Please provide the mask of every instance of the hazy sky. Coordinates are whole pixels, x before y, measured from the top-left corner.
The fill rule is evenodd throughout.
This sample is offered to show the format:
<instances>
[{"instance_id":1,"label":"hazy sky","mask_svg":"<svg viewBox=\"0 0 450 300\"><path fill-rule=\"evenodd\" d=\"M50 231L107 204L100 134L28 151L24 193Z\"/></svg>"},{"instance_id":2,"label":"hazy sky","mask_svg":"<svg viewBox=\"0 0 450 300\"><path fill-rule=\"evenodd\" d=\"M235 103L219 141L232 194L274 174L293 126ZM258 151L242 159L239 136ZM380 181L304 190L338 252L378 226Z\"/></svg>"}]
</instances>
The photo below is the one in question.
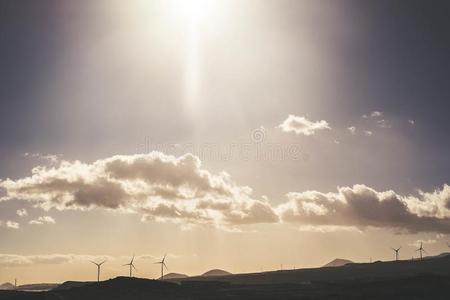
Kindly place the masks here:
<instances>
[{"instance_id":1,"label":"hazy sky","mask_svg":"<svg viewBox=\"0 0 450 300\"><path fill-rule=\"evenodd\" d=\"M194 275L219 267L235 273L285 268L319 266L337 257L360 261L394 259L391 247L403 246L399 257L411 259L420 240L431 255L446 251L450 224L450 120L449 115L450 41L450 6L447 1L273 0L61 1L0 1L0 282L17 280L21 283L95 279L96 269L88 260L107 258L102 278L128 274L123 265L136 253L137 276L154 278L159 275L159 265L152 264L167 252L169 271Z\"/></svg>"}]
</instances>

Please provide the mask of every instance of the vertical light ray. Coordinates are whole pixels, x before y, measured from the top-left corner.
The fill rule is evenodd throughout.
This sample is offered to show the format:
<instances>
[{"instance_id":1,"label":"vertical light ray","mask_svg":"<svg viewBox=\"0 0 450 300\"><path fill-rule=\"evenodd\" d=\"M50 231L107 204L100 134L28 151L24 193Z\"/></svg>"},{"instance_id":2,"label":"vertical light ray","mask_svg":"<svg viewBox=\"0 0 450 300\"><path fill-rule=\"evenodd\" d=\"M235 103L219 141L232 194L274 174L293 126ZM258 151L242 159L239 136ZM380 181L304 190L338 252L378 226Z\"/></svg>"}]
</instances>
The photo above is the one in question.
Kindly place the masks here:
<instances>
[{"instance_id":1,"label":"vertical light ray","mask_svg":"<svg viewBox=\"0 0 450 300\"><path fill-rule=\"evenodd\" d=\"M198 109L198 105L200 89L201 80L200 75L200 55L199 51L200 47L200 36L198 25L198 20L194 17L196 16L191 14L187 29L186 63L185 76L184 80L185 86L185 94L187 107L191 117L194 117Z\"/></svg>"}]
</instances>

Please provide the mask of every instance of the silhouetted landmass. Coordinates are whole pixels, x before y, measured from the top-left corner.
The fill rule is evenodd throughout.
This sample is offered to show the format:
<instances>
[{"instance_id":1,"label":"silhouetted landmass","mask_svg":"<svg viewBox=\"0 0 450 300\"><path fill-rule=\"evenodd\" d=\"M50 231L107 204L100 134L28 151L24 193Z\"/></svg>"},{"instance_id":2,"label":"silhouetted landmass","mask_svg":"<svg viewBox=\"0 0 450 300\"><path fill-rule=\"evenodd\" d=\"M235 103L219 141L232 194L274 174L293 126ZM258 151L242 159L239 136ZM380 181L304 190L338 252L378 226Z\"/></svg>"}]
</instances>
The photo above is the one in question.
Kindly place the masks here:
<instances>
[{"instance_id":1,"label":"silhouetted landmass","mask_svg":"<svg viewBox=\"0 0 450 300\"><path fill-rule=\"evenodd\" d=\"M45 291L50 290L59 286L59 284L51 283L40 283L38 284L29 284L21 285L17 287L17 290L28 291Z\"/></svg>"},{"instance_id":2,"label":"silhouetted landmass","mask_svg":"<svg viewBox=\"0 0 450 300\"><path fill-rule=\"evenodd\" d=\"M350 263L354 263L352 261L344 259L340 259L338 258L324 265L323 267L336 267L343 266Z\"/></svg>"},{"instance_id":3,"label":"silhouetted landmass","mask_svg":"<svg viewBox=\"0 0 450 300\"><path fill-rule=\"evenodd\" d=\"M16 287L12 284L8 282L6 283L4 283L0 285L0 290L11 290L15 288Z\"/></svg>"},{"instance_id":4,"label":"silhouetted landmass","mask_svg":"<svg viewBox=\"0 0 450 300\"><path fill-rule=\"evenodd\" d=\"M169 274L165 274L164 277L165 280L174 279L188 278L188 276L184 274L174 273L167 273Z\"/></svg>"},{"instance_id":5,"label":"silhouetted landmass","mask_svg":"<svg viewBox=\"0 0 450 300\"><path fill-rule=\"evenodd\" d=\"M1 285L0 286L0 290L10 290L31 291L46 291L54 288L59 286L58 284L52 283L48 283L28 284L22 285L15 287L13 284L9 283L5 283Z\"/></svg>"},{"instance_id":6,"label":"silhouetted landmass","mask_svg":"<svg viewBox=\"0 0 450 300\"><path fill-rule=\"evenodd\" d=\"M215 269L208 271L202 274L201 276L206 277L221 276L225 276L232 275L232 273L219 269Z\"/></svg>"},{"instance_id":7,"label":"silhouetted landmass","mask_svg":"<svg viewBox=\"0 0 450 300\"><path fill-rule=\"evenodd\" d=\"M85 282L77 281L67 281L62 284L52 289L55 290L66 290L76 287L86 286L85 285L93 283L92 281Z\"/></svg>"},{"instance_id":8,"label":"silhouetted landmass","mask_svg":"<svg viewBox=\"0 0 450 300\"><path fill-rule=\"evenodd\" d=\"M216 300L225 299L379 299L448 299L450 282L450 255L437 258L418 261L383 262L370 264L348 264L344 266L259 273L208 277L199 276L181 279L162 281L136 278L120 277L98 283L85 283L81 286L42 292L0 291L0 300L73 300L77 299L90 300L98 300L177 299L212 299ZM61 286L70 286L66 283Z\"/></svg>"}]
</instances>

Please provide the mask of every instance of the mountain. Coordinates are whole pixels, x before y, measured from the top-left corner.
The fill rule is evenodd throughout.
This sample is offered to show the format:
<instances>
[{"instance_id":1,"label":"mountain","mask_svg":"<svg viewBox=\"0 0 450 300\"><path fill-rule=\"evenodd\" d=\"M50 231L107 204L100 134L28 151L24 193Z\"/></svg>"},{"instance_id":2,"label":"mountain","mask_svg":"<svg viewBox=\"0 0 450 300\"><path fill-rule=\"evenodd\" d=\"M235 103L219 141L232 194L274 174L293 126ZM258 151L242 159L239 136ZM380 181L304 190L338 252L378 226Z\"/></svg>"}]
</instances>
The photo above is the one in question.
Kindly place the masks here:
<instances>
[{"instance_id":1,"label":"mountain","mask_svg":"<svg viewBox=\"0 0 450 300\"><path fill-rule=\"evenodd\" d=\"M209 271L208 271L201 275L203 277L207 277L222 276L226 276L231 275L233 274L226 271L219 269L213 269Z\"/></svg>"},{"instance_id":2,"label":"mountain","mask_svg":"<svg viewBox=\"0 0 450 300\"><path fill-rule=\"evenodd\" d=\"M0 290L11 290L15 289L15 286L12 284L8 282L0 285Z\"/></svg>"},{"instance_id":3,"label":"mountain","mask_svg":"<svg viewBox=\"0 0 450 300\"><path fill-rule=\"evenodd\" d=\"M165 275L164 274L164 279L166 280L175 279L188 278L188 276L184 274L174 273L169 273Z\"/></svg>"},{"instance_id":4,"label":"mountain","mask_svg":"<svg viewBox=\"0 0 450 300\"><path fill-rule=\"evenodd\" d=\"M343 266L350 263L354 263L353 262L349 260L336 258L330 262L324 265L323 267L338 267Z\"/></svg>"}]
</instances>

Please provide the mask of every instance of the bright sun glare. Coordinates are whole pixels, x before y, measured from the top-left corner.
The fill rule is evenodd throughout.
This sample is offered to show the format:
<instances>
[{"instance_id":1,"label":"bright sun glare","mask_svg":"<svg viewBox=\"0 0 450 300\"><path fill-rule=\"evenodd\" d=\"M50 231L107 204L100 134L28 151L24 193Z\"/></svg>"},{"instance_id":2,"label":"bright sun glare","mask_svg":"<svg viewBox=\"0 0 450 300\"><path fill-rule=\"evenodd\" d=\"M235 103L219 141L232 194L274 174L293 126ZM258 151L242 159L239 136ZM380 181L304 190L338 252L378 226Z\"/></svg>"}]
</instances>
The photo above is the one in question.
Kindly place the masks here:
<instances>
[{"instance_id":1,"label":"bright sun glare","mask_svg":"<svg viewBox=\"0 0 450 300\"><path fill-rule=\"evenodd\" d=\"M182 21L183 23L194 24L204 23L207 19L211 19L212 14L214 13L216 1L214 0L168 0L166 3L169 13L172 14L175 20Z\"/></svg>"}]
</instances>

